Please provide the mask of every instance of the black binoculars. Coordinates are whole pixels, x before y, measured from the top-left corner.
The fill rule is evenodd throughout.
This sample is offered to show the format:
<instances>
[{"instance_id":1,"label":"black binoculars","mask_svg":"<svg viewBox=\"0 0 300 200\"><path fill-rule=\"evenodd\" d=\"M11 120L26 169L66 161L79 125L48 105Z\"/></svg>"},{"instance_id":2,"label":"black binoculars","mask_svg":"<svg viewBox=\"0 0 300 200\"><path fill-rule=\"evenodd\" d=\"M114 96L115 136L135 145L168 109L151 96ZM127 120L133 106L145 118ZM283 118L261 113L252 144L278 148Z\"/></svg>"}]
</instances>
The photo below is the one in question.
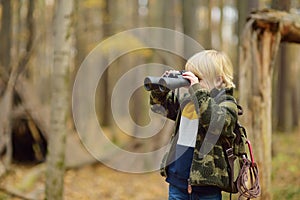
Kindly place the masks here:
<instances>
[{"instance_id":1,"label":"black binoculars","mask_svg":"<svg viewBox=\"0 0 300 200\"><path fill-rule=\"evenodd\" d=\"M165 92L171 90L173 90L177 88L188 86L190 85L190 81L189 80L184 78L182 75L185 71L181 71L177 72L173 72L168 74L168 75L161 77L147 76L144 80L144 88L148 91L159 89L161 92Z\"/></svg>"}]
</instances>

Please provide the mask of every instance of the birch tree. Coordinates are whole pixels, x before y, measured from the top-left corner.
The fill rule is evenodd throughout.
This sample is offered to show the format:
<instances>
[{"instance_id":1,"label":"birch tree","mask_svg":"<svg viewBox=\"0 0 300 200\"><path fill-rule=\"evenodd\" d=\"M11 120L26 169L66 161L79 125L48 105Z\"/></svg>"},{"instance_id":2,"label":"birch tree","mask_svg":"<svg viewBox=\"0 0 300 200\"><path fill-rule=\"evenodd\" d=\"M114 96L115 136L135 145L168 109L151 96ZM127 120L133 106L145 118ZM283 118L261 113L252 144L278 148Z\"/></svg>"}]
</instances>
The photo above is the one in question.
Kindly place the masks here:
<instances>
[{"instance_id":1,"label":"birch tree","mask_svg":"<svg viewBox=\"0 0 300 200\"><path fill-rule=\"evenodd\" d=\"M51 93L52 97L51 106L51 132L48 145L46 187L46 199L51 200L58 200L63 199L63 190L65 162L65 149L67 129L66 124L67 114L68 116L69 101L68 97L69 91L69 81L68 79L70 63L70 56L72 44L71 39L72 34L73 0L61 0L56 2L56 6L54 16L54 63L51 81Z\"/></svg>"}]
</instances>

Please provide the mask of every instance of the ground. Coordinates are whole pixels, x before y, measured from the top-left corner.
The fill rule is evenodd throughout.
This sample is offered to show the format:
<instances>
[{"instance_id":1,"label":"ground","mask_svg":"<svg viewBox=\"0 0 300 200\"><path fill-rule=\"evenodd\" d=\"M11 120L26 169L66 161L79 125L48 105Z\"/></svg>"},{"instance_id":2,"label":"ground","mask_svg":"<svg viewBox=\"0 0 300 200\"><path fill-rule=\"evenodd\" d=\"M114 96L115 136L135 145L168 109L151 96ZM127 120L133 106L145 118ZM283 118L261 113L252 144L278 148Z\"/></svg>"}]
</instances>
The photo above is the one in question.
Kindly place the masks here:
<instances>
[{"instance_id":1,"label":"ground","mask_svg":"<svg viewBox=\"0 0 300 200\"><path fill-rule=\"evenodd\" d=\"M167 198L167 185L164 181L164 179L160 176L158 172L143 174L131 174L119 172L115 171L104 166L98 165L94 165L92 166L88 166L78 170L72 170L68 171L66 177L65 181L66 185L65 197L66 200L83 199L88 199L92 200L97 199L125 200L130 199L135 200L151 200L153 199L162 200ZM78 184L79 181L82 184Z\"/></svg>"},{"instance_id":2,"label":"ground","mask_svg":"<svg viewBox=\"0 0 300 200\"><path fill-rule=\"evenodd\" d=\"M98 163L75 169L70 169L66 171L65 180L65 187L64 196L66 200L93 200L97 199L112 200L154 200L160 200L167 199L167 195L168 187L164 180L159 174L159 172L155 172L143 174L133 174L118 172ZM273 200L296 200L300 199L300 150L299 145L300 131L298 130L293 133L273 133L273 153L272 178ZM45 165L27 166L29 165L13 165L13 172L0 179L0 188L4 187L10 191L25 194L29 197L37 197L34 199L43 199L44 190L43 188ZM0 192L0 200L16 200L21 198L13 198L6 194ZM229 199L224 194L224 200Z\"/></svg>"},{"instance_id":3,"label":"ground","mask_svg":"<svg viewBox=\"0 0 300 200\"><path fill-rule=\"evenodd\" d=\"M279 200L283 199L290 200L300 200L300 150L299 145L300 133L300 129L290 133L279 133L273 134L273 140L272 144L273 148L272 169L272 179L273 195L275 200Z\"/></svg>"}]
</instances>

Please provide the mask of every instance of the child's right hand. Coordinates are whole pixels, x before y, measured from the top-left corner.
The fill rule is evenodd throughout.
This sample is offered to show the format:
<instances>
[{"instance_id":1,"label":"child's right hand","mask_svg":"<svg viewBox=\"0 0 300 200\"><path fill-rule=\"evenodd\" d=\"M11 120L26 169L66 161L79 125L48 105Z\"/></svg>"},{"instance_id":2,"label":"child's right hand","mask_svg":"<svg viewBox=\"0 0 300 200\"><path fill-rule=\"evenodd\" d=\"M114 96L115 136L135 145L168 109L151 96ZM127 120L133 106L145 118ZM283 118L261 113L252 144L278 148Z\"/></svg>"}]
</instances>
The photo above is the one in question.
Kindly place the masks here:
<instances>
[{"instance_id":1,"label":"child's right hand","mask_svg":"<svg viewBox=\"0 0 300 200\"><path fill-rule=\"evenodd\" d=\"M199 80L197 76L193 73L189 71L188 71L184 73L183 72L183 77L189 80L191 84L190 83L191 86L197 83L199 83Z\"/></svg>"}]
</instances>

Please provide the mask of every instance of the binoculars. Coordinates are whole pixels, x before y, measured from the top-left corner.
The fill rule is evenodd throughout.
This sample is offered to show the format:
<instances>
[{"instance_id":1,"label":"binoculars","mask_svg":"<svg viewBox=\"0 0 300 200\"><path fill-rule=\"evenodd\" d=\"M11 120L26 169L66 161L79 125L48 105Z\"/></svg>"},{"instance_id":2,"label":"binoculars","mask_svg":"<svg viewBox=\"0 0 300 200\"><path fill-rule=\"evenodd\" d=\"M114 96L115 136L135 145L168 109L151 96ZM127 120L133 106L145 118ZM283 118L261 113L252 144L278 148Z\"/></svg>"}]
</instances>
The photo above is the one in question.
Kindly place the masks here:
<instances>
[{"instance_id":1,"label":"binoculars","mask_svg":"<svg viewBox=\"0 0 300 200\"><path fill-rule=\"evenodd\" d=\"M173 90L177 88L188 86L190 85L190 81L187 79L183 78L182 74L186 71L180 71L178 72L173 72L167 75L168 76L159 77L151 76L147 76L144 80L144 88L148 91L159 89L162 92L166 92L170 90Z\"/></svg>"}]
</instances>

